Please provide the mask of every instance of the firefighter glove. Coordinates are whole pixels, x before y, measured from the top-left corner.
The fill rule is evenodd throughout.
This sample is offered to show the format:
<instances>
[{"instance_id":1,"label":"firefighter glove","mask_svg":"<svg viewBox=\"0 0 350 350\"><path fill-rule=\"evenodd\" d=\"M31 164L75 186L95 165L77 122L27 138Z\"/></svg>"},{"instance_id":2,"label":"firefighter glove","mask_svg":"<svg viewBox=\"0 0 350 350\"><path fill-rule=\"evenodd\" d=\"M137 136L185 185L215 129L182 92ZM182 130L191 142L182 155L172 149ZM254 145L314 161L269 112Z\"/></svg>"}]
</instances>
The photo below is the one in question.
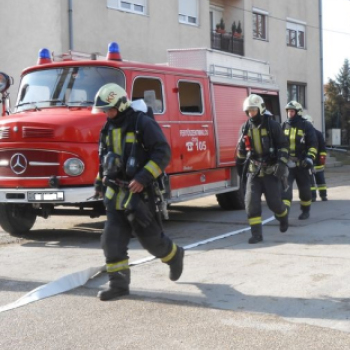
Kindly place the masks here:
<instances>
[{"instance_id":1,"label":"firefighter glove","mask_svg":"<svg viewBox=\"0 0 350 350\"><path fill-rule=\"evenodd\" d=\"M104 189L102 183L95 183L94 187L95 193L103 193Z\"/></svg>"},{"instance_id":2,"label":"firefighter glove","mask_svg":"<svg viewBox=\"0 0 350 350\"><path fill-rule=\"evenodd\" d=\"M273 174L275 176L280 180L281 180L288 177L289 171L287 165L281 162L278 162L278 163L275 170Z\"/></svg>"},{"instance_id":3,"label":"firefighter glove","mask_svg":"<svg viewBox=\"0 0 350 350\"><path fill-rule=\"evenodd\" d=\"M148 204L141 198L140 194L133 193L130 198L127 202L125 206L125 213L128 219L131 224L137 223L139 225L144 228L148 227L153 220L154 216Z\"/></svg>"},{"instance_id":4,"label":"firefighter glove","mask_svg":"<svg viewBox=\"0 0 350 350\"><path fill-rule=\"evenodd\" d=\"M311 158L307 157L306 157L302 160L301 165L301 166L305 168L310 169L313 167L313 160Z\"/></svg>"}]
</instances>

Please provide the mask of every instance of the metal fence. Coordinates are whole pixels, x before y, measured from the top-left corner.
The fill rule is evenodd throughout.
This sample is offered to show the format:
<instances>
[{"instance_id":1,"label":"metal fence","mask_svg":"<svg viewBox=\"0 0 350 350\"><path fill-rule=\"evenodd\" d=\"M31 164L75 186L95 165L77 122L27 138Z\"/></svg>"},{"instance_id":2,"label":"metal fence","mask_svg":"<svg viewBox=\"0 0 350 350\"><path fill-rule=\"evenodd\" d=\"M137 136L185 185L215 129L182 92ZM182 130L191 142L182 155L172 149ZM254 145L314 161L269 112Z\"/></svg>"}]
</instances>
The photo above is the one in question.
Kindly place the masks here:
<instances>
[{"instance_id":1,"label":"metal fence","mask_svg":"<svg viewBox=\"0 0 350 350\"><path fill-rule=\"evenodd\" d=\"M218 33L214 31L212 32L211 33L211 48L217 50L223 51L239 55L244 56L244 42L242 38L237 38L232 35L232 33Z\"/></svg>"}]
</instances>

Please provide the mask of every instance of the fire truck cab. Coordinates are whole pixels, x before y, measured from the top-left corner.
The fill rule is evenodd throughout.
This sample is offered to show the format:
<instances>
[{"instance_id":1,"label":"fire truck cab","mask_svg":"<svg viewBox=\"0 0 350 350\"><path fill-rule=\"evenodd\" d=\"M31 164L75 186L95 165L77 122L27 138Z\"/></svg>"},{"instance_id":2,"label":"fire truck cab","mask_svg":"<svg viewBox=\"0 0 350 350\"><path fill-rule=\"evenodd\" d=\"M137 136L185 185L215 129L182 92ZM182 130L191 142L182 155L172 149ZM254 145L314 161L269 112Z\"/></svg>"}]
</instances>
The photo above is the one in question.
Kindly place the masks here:
<instances>
[{"instance_id":1,"label":"fire truck cab","mask_svg":"<svg viewBox=\"0 0 350 350\"><path fill-rule=\"evenodd\" d=\"M2 117L0 121L0 226L11 234L24 234L32 228L38 216L46 218L52 215L85 215L96 217L105 214L102 200L91 200L94 190L93 184L98 171L98 143L100 131L106 121L105 114L90 114L95 94L102 85L113 82L123 87L132 101L143 99L148 107L152 108L154 116L167 138L172 150L172 158L165 175L164 202L168 204L216 194L219 205L226 210L244 208L243 194L235 166L235 152L242 125L247 118L242 109L244 99L251 93L261 94L270 110L278 119L279 111L278 88L269 72L269 67L267 63L206 49L168 50L168 64L146 64L121 60L117 43L110 43L107 58L96 54L88 55L76 52L54 56L46 49L40 50L37 65L26 69L22 73L17 99L13 111L9 109L7 89L10 85L10 76L0 73L0 92L2 96Z\"/></svg>"}]
</instances>

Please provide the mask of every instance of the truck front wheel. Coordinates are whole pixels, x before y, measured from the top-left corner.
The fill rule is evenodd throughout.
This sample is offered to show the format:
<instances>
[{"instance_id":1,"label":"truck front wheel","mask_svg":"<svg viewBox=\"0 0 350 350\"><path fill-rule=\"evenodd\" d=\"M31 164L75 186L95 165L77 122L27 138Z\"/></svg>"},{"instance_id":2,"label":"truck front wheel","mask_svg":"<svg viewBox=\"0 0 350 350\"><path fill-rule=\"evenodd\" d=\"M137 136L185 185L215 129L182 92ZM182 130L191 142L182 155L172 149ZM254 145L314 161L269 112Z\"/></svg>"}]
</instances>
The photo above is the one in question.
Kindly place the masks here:
<instances>
[{"instance_id":1,"label":"truck front wheel","mask_svg":"<svg viewBox=\"0 0 350 350\"><path fill-rule=\"evenodd\" d=\"M37 215L34 209L31 205L27 204L22 204L2 203L0 206L0 224L3 230L13 235L21 235L27 233L33 226L36 220Z\"/></svg>"},{"instance_id":2,"label":"truck front wheel","mask_svg":"<svg viewBox=\"0 0 350 350\"><path fill-rule=\"evenodd\" d=\"M219 204L222 209L227 210L241 210L245 208L244 199L244 193L243 189L240 188L239 190L217 194L216 197Z\"/></svg>"}]
</instances>

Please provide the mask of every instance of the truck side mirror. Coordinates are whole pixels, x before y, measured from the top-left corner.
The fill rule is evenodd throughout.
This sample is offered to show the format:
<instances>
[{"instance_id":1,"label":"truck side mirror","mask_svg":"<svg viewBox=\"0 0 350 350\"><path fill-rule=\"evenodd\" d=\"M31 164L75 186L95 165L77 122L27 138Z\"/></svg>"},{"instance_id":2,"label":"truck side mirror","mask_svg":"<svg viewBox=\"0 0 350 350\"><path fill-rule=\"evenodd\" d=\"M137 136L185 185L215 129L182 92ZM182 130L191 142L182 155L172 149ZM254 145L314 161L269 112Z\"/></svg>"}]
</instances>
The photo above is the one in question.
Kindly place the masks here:
<instances>
[{"instance_id":1,"label":"truck side mirror","mask_svg":"<svg viewBox=\"0 0 350 350\"><path fill-rule=\"evenodd\" d=\"M14 82L12 77L10 77L6 74L2 72L0 72L0 93L3 93L7 91L11 84L12 86Z\"/></svg>"},{"instance_id":2,"label":"truck side mirror","mask_svg":"<svg viewBox=\"0 0 350 350\"><path fill-rule=\"evenodd\" d=\"M0 103L2 103L0 114L0 116L10 115L10 103L9 94L10 93L6 92L10 86L14 83L13 78L2 72L0 72L0 94L3 94L0 98Z\"/></svg>"}]
</instances>

